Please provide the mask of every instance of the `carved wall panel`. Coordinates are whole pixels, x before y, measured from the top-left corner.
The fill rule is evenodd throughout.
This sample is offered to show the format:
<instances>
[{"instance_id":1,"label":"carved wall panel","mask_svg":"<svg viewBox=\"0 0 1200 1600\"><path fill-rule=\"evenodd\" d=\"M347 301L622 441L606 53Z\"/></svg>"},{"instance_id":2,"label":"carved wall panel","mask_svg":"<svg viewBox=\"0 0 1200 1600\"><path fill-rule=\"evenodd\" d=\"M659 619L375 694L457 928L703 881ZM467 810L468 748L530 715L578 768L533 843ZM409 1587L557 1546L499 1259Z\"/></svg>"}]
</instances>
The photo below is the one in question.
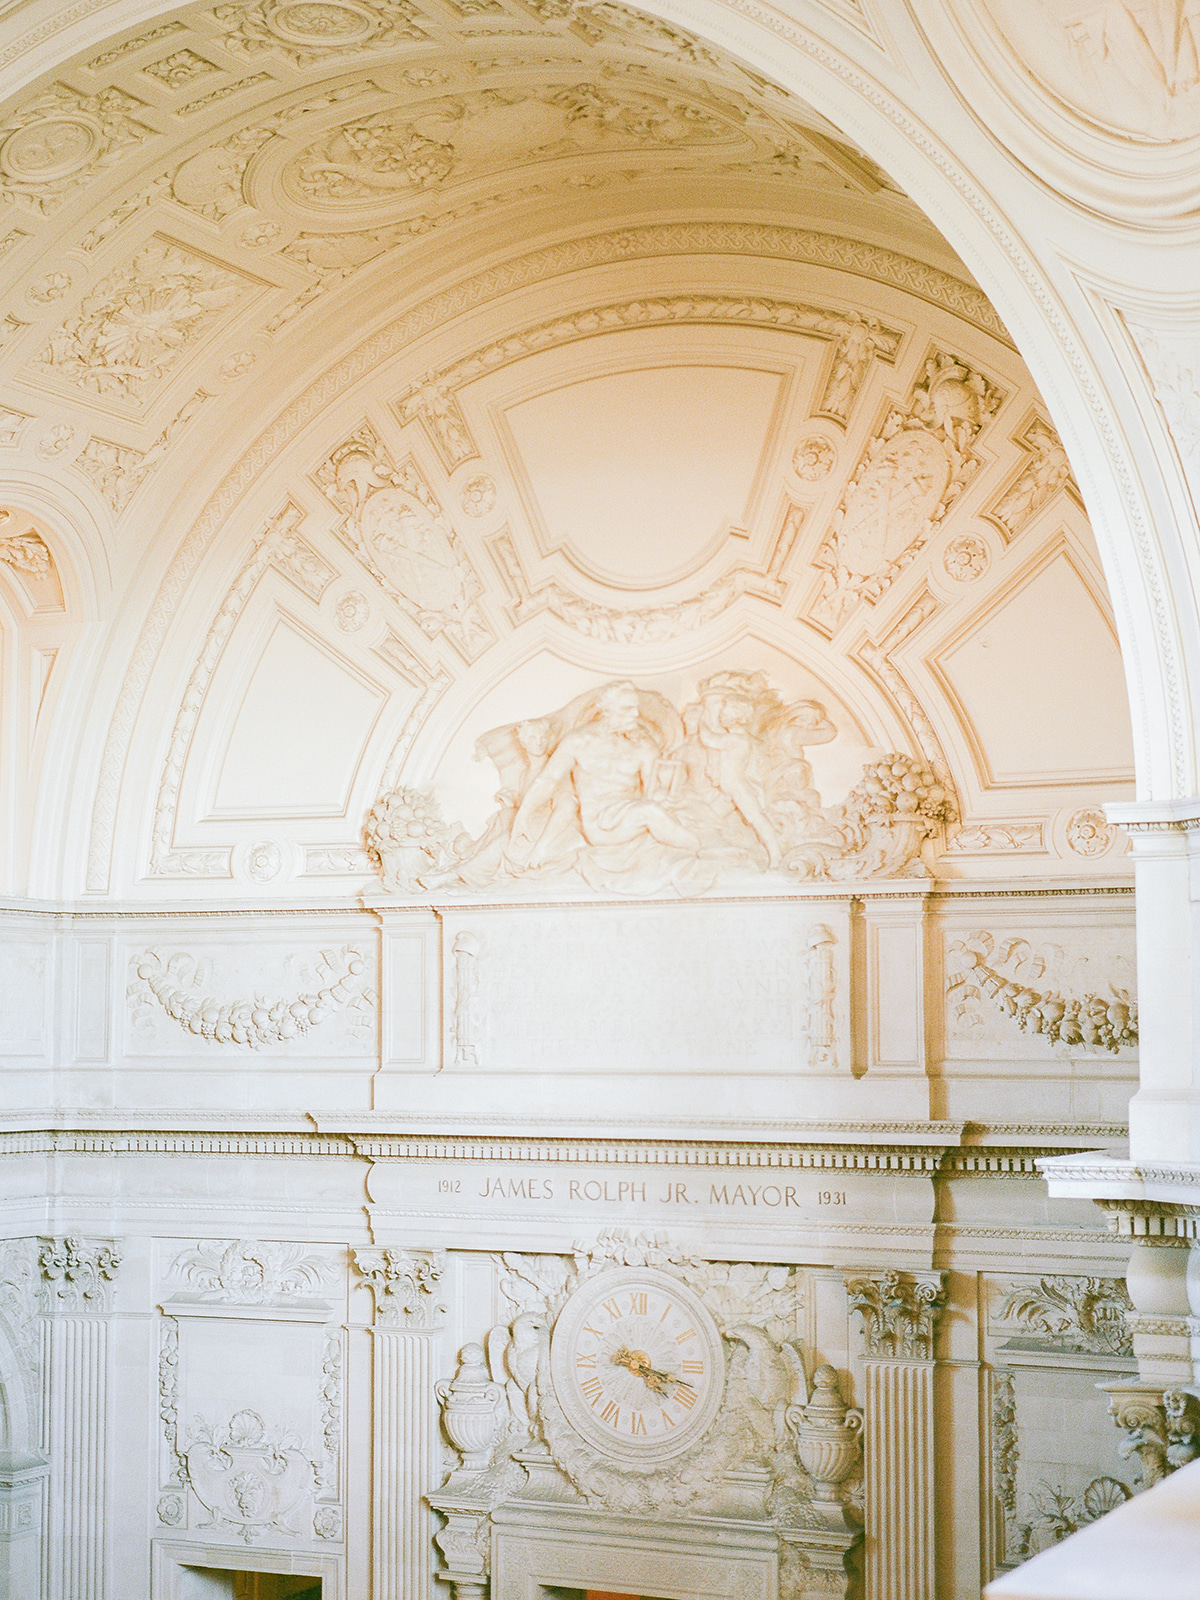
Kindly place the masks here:
<instances>
[{"instance_id":1,"label":"carved wall panel","mask_svg":"<svg viewBox=\"0 0 1200 1600\"><path fill-rule=\"evenodd\" d=\"M960 937L948 932L946 949L947 1049L950 1056L995 1058L1002 1052L1043 1059L1054 1051L1120 1055L1137 1044L1137 1015L1131 927L1083 928L1046 924L1032 938L978 928Z\"/></svg>"},{"instance_id":2,"label":"carved wall panel","mask_svg":"<svg viewBox=\"0 0 1200 1600\"><path fill-rule=\"evenodd\" d=\"M131 1056L175 1057L226 1049L298 1050L305 1054L367 1056L376 1052L377 1002L374 953L368 945L348 944L323 949L264 939L239 950L202 943L142 945L130 950L126 994L126 1048Z\"/></svg>"},{"instance_id":3,"label":"carved wall panel","mask_svg":"<svg viewBox=\"0 0 1200 1600\"><path fill-rule=\"evenodd\" d=\"M847 922L841 909L758 905L754 911L712 907L700 920L687 908L593 909L587 913L533 909L510 913L446 913L445 1061L448 1067L495 1072L720 1072L736 1061L739 1072L796 1075L849 1071Z\"/></svg>"}]
</instances>

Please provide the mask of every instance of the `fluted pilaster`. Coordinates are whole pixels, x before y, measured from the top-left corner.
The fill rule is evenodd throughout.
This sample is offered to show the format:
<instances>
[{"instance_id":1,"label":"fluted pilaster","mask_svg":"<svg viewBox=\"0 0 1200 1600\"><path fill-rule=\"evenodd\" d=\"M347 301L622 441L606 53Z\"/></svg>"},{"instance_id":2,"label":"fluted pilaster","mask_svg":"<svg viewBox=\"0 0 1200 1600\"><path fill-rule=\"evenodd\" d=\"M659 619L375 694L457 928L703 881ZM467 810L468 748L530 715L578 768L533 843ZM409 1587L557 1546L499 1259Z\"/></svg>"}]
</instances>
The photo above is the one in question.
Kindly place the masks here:
<instances>
[{"instance_id":1,"label":"fluted pilaster","mask_svg":"<svg viewBox=\"0 0 1200 1600\"><path fill-rule=\"evenodd\" d=\"M42 1369L46 1377L45 1448L50 1466L48 1504L49 1600L112 1600L107 1545L111 1475L108 1457L110 1392L109 1327L113 1283L121 1258L113 1242L71 1238L41 1241Z\"/></svg>"},{"instance_id":2,"label":"fluted pilaster","mask_svg":"<svg viewBox=\"0 0 1200 1600\"><path fill-rule=\"evenodd\" d=\"M847 1291L851 1308L861 1313L864 1331L864 1474L867 1574L869 1600L928 1600L935 1592L936 1502L933 1334L935 1318L944 1301L944 1274L912 1274L889 1271L848 1277Z\"/></svg>"},{"instance_id":3,"label":"fluted pilaster","mask_svg":"<svg viewBox=\"0 0 1200 1600\"><path fill-rule=\"evenodd\" d=\"M435 1384L437 1373L438 1339L444 1310L436 1294L443 1266L441 1253L390 1249L356 1251L356 1265L375 1293L375 1323L373 1329L372 1600L429 1600L432 1590L434 1517L425 1499L443 1477Z\"/></svg>"}]
</instances>

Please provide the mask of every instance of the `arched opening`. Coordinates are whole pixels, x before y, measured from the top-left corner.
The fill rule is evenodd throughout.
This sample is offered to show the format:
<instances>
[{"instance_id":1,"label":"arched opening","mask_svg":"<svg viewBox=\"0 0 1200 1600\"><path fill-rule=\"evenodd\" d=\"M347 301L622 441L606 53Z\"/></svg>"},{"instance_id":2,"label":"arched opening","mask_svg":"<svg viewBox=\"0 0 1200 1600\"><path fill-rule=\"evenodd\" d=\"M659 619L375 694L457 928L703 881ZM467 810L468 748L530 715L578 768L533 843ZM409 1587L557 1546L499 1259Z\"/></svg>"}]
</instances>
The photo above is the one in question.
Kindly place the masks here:
<instances>
[{"instance_id":1,"label":"arched opening","mask_svg":"<svg viewBox=\"0 0 1200 1600\"><path fill-rule=\"evenodd\" d=\"M75 1532L53 1588L111 1569L108 1518L154 1559L132 1581L154 1595L235 1585L252 1566L201 1557L224 1538L265 1549L263 1571L381 1600L443 1580L474 1600L518 1570L551 1593L962 1595L1133 1491L1095 1385L1133 1381L1124 1258L1085 1196L1057 1216L1030 1199L1039 1158L1118 1153L1139 1068L1132 855L1106 804L1163 803L1170 847L1144 881L1142 1146L1187 1150L1186 851L1193 757L1186 530L1163 519L1186 488L1148 354L1158 311L1121 309L1077 263L1088 196L1050 136L1023 150L1010 83L946 17L925 38L906 15L800 5L793 20L713 8L494 0L288 0L143 13L67 27L0 119L0 188L10 209L0 386L16 531L0 541L6 748L33 758L9 786L7 1106L32 1139L30 1194L71 1193L48 1273L82 1327L48 1335L53 1535ZM62 1456L107 1464L101 1416L120 1359L158 1386L111 1434L137 1504L78 1532L88 1487ZM1140 1385L1185 1372L1182 1250L1135 1305L1173 1320L1168 1374L1143 1359ZM73 572L52 623L38 609L55 547ZM979 128L991 105L1008 152Z\"/></svg>"}]
</instances>

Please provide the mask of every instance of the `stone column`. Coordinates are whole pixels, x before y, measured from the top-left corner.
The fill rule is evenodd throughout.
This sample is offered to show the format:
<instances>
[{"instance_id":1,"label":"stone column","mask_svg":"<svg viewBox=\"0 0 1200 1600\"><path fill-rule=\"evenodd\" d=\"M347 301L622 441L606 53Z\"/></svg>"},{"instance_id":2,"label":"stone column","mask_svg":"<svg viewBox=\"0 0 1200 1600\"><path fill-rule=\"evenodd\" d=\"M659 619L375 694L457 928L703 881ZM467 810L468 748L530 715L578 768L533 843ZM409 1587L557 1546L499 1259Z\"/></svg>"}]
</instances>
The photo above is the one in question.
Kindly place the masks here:
<instances>
[{"instance_id":1,"label":"stone column","mask_svg":"<svg viewBox=\"0 0 1200 1600\"><path fill-rule=\"evenodd\" d=\"M936 1505L935 1482L933 1329L946 1294L943 1272L913 1274L888 1270L846 1276L849 1306L861 1314L864 1334L864 1470L867 1591L872 1600L927 1600L935 1593Z\"/></svg>"},{"instance_id":2,"label":"stone column","mask_svg":"<svg viewBox=\"0 0 1200 1600\"><path fill-rule=\"evenodd\" d=\"M1137 956L1139 1000L1139 1087L1129 1106L1130 1158L1135 1164L1200 1165L1200 974L1200 819L1200 799L1159 803L1125 802L1105 806L1108 817L1127 831L1132 840L1137 902Z\"/></svg>"},{"instance_id":3,"label":"stone column","mask_svg":"<svg viewBox=\"0 0 1200 1600\"><path fill-rule=\"evenodd\" d=\"M374 1293L373 1362L372 1529L372 1600L431 1600L434 1520L425 1500L443 1478L436 1394L438 1339L445 1309L437 1297L445 1253L386 1248L354 1251L355 1263Z\"/></svg>"},{"instance_id":4,"label":"stone column","mask_svg":"<svg viewBox=\"0 0 1200 1600\"><path fill-rule=\"evenodd\" d=\"M1144 1489L1200 1454L1200 1402L1190 1389L1197 1372L1195 1355L1200 1344L1200 1321L1192 1310L1200 1284L1196 1269L1200 1259L1194 1248L1200 1223L1196 1209L1141 1201L1110 1199L1099 1202L1113 1231L1131 1241L1131 1257L1125 1280L1133 1309L1126 1314L1139 1371L1136 1379L1106 1384L1113 1420L1125 1436L1118 1449L1123 1458L1136 1456Z\"/></svg>"},{"instance_id":5,"label":"stone column","mask_svg":"<svg viewBox=\"0 0 1200 1600\"><path fill-rule=\"evenodd\" d=\"M108 1453L110 1413L109 1329L113 1284L121 1258L114 1241L71 1238L40 1240L42 1332L42 1367L45 1385L44 1445L49 1462L48 1526L49 1600L112 1600L107 1546L108 1502L111 1486Z\"/></svg>"}]
</instances>

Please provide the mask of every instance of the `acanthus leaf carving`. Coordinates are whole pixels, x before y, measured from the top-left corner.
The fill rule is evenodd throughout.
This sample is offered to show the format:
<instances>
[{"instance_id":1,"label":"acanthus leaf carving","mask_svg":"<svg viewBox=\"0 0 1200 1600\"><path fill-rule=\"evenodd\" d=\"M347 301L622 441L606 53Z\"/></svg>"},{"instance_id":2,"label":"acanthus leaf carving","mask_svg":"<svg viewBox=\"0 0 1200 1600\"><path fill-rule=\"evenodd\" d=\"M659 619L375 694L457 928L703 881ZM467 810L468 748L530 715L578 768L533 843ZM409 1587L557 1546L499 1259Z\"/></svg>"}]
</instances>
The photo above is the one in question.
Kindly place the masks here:
<instances>
[{"instance_id":1,"label":"acanthus leaf carving","mask_svg":"<svg viewBox=\"0 0 1200 1600\"><path fill-rule=\"evenodd\" d=\"M867 1357L877 1359L926 1361L932 1359L935 1320L945 1304L947 1275L943 1272L916 1273L888 1270L880 1273L846 1276L846 1287L849 1306L861 1315Z\"/></svg>"},{"instance_id":2,"label":"acanthus leaf carving","mask_svg":"<svg viewBox=\"0 0 1200 1600\"><path fill-rule=\"evenodd\" d=\"M233 1240L204 1240L175 1257L171 1270L206 1300L251 1306L284 1303L320 1293L326 1286L325 1259L299 1245L273 1241Z\"/></svg>"},{"instance_id":3,"label":"acanthus leaf carving","mask_svg":"<svg viewBox=\"0 0 1200 1600\"><path fill-rule=\"evenodd\" d=\"M1188 1390L1163 1386L1136 1381L1107 1383L1110 1413L1116 1425L1126 1435L1117 1448L1122 1460L1135 1456L1139 1464L1140 1488L1147 1489L1200 1454L1200 1399Z\"/></svg>"},{"instance_id":4,"label":"acanthus leaf carving","mask_svg":"<svg viewBox=\"0 0 1200 1600\"><path fill-rule=\"evenodd\" d=\"M49 576L51 569L51 558L49 550L40 536L31 530L17 534L0 538L0 562L9 565L16 571L38 578Z\"/></svg>"},{"instance_id":5,"label":"acanthus leaf carving","mask_svg":"<svg viewBox=\"0 0 1200 1600\"><path fill-rule=\"evenodd\" d=\"M957 960L957 969L950 972L946 993L960 1020L970 1020L973 1012L986 1003L1013 1021L1021 1031L1041 1035L1053 1044L1099 1048L1115 1053L1138 1043L1138 1005L1126 988L1112 985L1108 996L1092 993L1074 997L1040 986L1046 969L1046 957L1037 956L1026 940L1005 940L998 949L993 935L983 931L950 946L949 954ZM1011 977L997 969L1007 965L1014 969Z\"/></svg>"},{"instance_id":6,"label":"acanthus leaf carving","mask_svg":"<svg viewBox=\"0 0 1200 1600\"><path fill-rule=\"evenodd\" d=\"M166 378L188 349L256 286L246 275L163 238L151 238L128 263L105 278L83 299L78 312L53 332L33 364L45 375L92 390L103 397L113 396L141 402L147 400L160 381Z\"/></svg>"},{"instance_id":7,"label":"acanthus leaf carving","mask_svg":"<svg viewBox=\"0 0 1200 1600\"><path fill-rule=\"evenodd\" d=\"M36 95L0 124L0 202L21 205L37 213L50 213L64 203L74 191L111 167L126 151L149 136L153 130L136 118L135 113L145 109L139 101L114 86L88 97L60 82Z\"/></svg>"},{"instance_id":8,"label":"acanthus leaf carving","mask_svg":"<svg viewBox=\"0 0 1200 1600\"><path fill-rule=\"evenodd\" d=\"M874 605L922 549L978 466L973 442L1001 402L1001 393L988 378L951 352L934 351L904 405L893 405L864 453L813 561L826 575L809 615L819 627L832 632L861 601Z\"/></svg>"},{"instance_id":9,"label":"acanthus leaf carving","mask_svg":"<svg viewBox=\"0 0 1200 1600\"><path fill-rule=\"evenodd\" d=\"M427 1330L441 1326L446 1309L440 1299L439 1285L445 1269L445 1252L440 1250L412 1250L395 1247L359 1249L352 1252L356 1267L371 1289L374 1297L376 1326Z\"/></svg>"},{"instance_id":10,"label":"acanthus leaf carving","mask_svg":"<svg viewBox=\"0 0 1200 1600\"><path fill-rule=\"evenodd\" d=\"M114 1284L122 1259L121 1250L115 1241L67 1236L61 1239L45 1238L40 1241L38 1262L41 1274L40 1297L44 1314L103 1314L111 1310Z\"/></svg>"},{"instance_id":11,"label":"acanthus leaf carving","mask_svg":"<svg viewBox=\"0 0 1200 1600\"><path fill-rule=\"evenodd\" d=\"M273 54L300 68L336 55L354 56L366 50L390 46L401 40L420 40L428 36L415 20L418 13L409 0L355 0L351 5L335 0L310 0L289 4L260 0L256 3L221 4L212 14L223 30L220 41L226 49L249 58Z\"/></svg>"},{"instance_id":12,"label":"acanthus leaf carving","mask_svg":"<svg viewBox=\"0 0 1200 1600\"><path fill-rule=\"evenodd\" d=\"M1035 1285L1013 1286L1002 1304L1001 1316L1015 1320L1022 1333L1048 1346L1063 1351L1132 1356L1133 1346L1125 1315L1132 1307L1123 1279L1050 1275L1041 1278Z\"/></svg>"},{"instance_id":13,"label":"acanthus leaf carving","mask_svg":"<svg viewBox=\"0 0 1200 1600\"><path fill-rule=\"evenodd\" d=\"M357 948L348 946L341 950L321 952L316 968L320 988L278 1000L261 995L224 1002L204 992L205 965L188 953L150 950L130 958L133 977L127 993L135 1014L152 1000L186 1032L218 1044L230 1044L252 1048L291 1043L342 1010L371 1014L376 999L367 982L368 960Z\"/></svg>"}]
</instances>

